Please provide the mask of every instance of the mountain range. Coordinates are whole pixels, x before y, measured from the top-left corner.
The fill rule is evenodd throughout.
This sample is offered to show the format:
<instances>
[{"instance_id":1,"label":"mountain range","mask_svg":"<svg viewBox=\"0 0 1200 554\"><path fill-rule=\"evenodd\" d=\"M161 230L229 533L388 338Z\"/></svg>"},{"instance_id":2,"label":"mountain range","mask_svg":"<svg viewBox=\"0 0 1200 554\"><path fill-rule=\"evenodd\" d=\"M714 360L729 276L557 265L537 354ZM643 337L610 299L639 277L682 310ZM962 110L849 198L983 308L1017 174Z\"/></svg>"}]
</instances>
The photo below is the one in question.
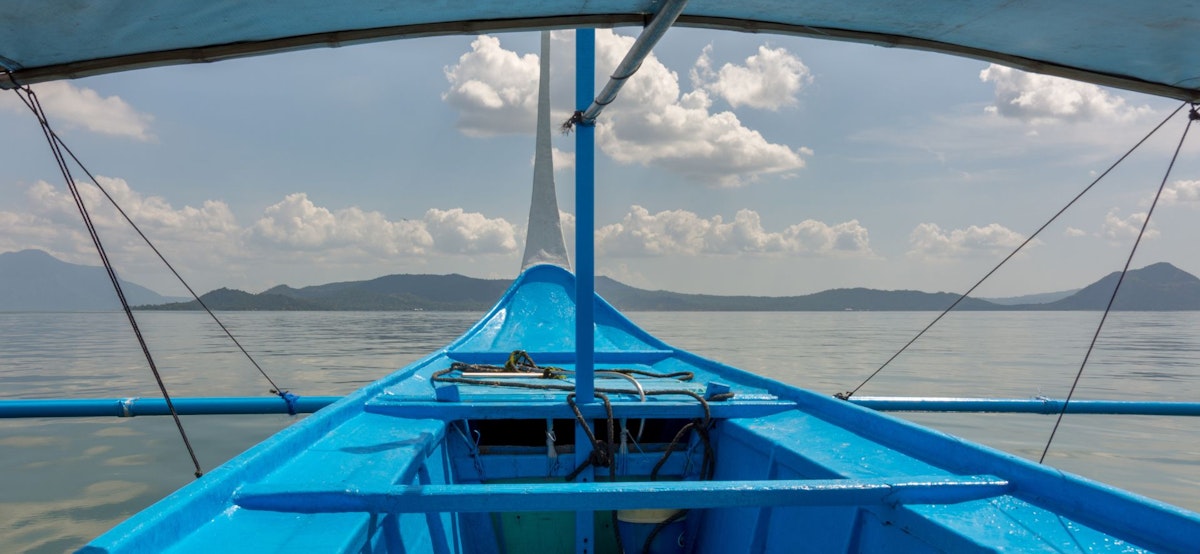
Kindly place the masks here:
<instances>
[{"instance_id":1,"label":"mountain range","mask_svg":"<svg viewBox=\"0 0 1200 554\"><path fill-rule=\"evenodd\" d=\"M489 309L510 285L512 280L474 278L455 274L447 275L391 275L363 281L349 281L297 288L281 285L256 294L228 288L217 289L201 296L208 308L219 310L268 310L483 311ZM908 290L889 291L861 288L834 289L807 295L782 297L702 295L639 289L602 276L596 278L596 292L619 309L630 311L838 311L849 310L904 311L943 310L958 298L957 294L944 292L932 293ZM80 311L120 309L103 268L68 264L36 249L0 254L0 311ZM1113 308L1120 310L1200 310L1200 279L1168 263L1158 263L1128 272ZM1097 310L1105 308L1120 272L1114 272L1081 289L1006 299L965 299L956 309L969 310ZM198 303L165 297L136 284L122 281L127 297L141 309L170 310L200 309Z\"/></svg>"},{"instance_id":2,"label":"mountain range","mask_svg":"<svg viewBox=\"0 0 1200 554\"><path fill-rule=\"evenodd\" d=\"M121 306L106 271L102 267L73 264L62 261L41 250L24 250L0 254L0 311L30 311L51 312L74 311L105 311L120 310ZM166 297L138 284L119 279L126 298L133 305L160 304L182 300L180 298Z\"/></svg>"}]
</instances>

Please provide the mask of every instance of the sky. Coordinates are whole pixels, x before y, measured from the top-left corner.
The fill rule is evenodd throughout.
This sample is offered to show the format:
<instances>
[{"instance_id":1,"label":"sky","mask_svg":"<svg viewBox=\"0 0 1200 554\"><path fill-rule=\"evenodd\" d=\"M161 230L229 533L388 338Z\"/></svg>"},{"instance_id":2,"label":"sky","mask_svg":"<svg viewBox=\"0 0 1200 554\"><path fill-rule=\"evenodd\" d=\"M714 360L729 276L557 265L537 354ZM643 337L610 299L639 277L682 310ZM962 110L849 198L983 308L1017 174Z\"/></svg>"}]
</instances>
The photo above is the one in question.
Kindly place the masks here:
<instances>
[{"instance_id":1,"label":"sky","mask_svg":"<svg viewBox=\"0 0 1200 554\"><path fill-rule=\"evenodd\" d=\"M963 292L1023 241L1179 105L1177 101L1028 73L976 60L923 52L793 37L673 28L597 123L596 272L641 288L715 294L796 295L847 287ZM519 269L530 195L538 70L538 32L412 39L202 64L147 69L34 86L57 132L199 293L225 286L255 292L283 283L296 287L401 273L457 273L480 278L514 278ZM1186 124L1186 109L979 289L979 296L1008 296L1079 288L1122 267ZM0 93L0 253L37 247L71 263L99 263L34 118L11 91ZM1176 162L1132 267L1164 261L1200 275L1200 150L1193 139ZM124 278L173 296L184 292L88 183L81 186L111 258ZM565 120L574 108L574 32L553 32L551 94L555 121ZM570 252L574 242L574 135L554 134L557 187ZM597 88L621 59L638 29L597 30Z\"/></svg>"}]
</instances>

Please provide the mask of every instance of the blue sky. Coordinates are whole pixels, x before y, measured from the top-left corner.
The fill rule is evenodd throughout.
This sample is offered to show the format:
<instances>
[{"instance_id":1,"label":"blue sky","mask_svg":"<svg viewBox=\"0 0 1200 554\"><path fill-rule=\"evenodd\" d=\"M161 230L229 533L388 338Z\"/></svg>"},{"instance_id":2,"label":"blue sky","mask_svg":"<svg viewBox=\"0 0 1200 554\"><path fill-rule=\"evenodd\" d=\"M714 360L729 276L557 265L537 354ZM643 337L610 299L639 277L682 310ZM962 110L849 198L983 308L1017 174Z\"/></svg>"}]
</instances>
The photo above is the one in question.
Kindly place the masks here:
<instances>
[{"instance_id":1,"label":"blue sky","mask_svg":"<svg viewBox=\"0 0 1200 554\"><path fill-rule=\"evenodd\" d=\"M643 288L722 294L792 295L840 287L963 291L1179 104L1174 101L1025 73L974 60L914 51L778 36L727 33L673 28L599 122L597 175L597 272ZM299 286L401 273L456 273L489 278L513 277L519 267L528 209L537 71L538 33L420 39L300 52L209 64L158 68L35 86L60 134L200 292L223 286L256 292L280 283ZM1184 125L1179 116L1160 135L1046 232L981 291L986 297L1078 288L1121 266ZM3 201L0 205L0 252L38 247L71 262L97 264L32 116L7 91L0 99ZM1200 233L1200 150L1186 146L1133 267L1164 261L1200 274L1200 255L1191 243ZM167 294L181 293L106 206L93 203L94 216L122 275ZM573 32L554 33L552 108L564 120L573 107ZM555 135L560 206L573 226L573 137ZM598 31L599 74L607 75L631 41L634 30Z\"/></svg>"}]
</instances>

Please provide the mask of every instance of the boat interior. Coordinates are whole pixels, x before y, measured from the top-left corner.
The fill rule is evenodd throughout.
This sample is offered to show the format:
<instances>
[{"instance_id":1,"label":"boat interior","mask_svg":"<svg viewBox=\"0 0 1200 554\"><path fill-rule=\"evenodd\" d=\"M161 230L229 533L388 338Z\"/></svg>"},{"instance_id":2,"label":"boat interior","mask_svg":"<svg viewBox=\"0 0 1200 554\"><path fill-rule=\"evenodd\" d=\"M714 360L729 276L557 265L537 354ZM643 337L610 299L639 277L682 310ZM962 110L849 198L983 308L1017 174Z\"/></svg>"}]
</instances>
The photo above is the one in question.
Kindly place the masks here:
<instances>
[{"instance_id":1,"label":"boat interior","mask_svg":"<svg viewBox=\"0 0 1200 554\"><path fill-rule=\"evenodd\" d=\"M125 550L127 539L165 552L188 551L219 543L234 551L408 552L795 552L965 552L981 550L1073 551L1120 545L1153 551L1178 537L1151 536L1138 529L1173 529L1185 534L1196 525L1186 513L856 406L851 403L784 385L671 348L636 326L597 296L594 301L596 402L574 401L574 275L558 266L540 265L527 269L491 312L466 334L442 350L313 415L306 425L292 426L97 539L85 551ZM160 524L181 510L210 518L191 527ZM150 537L136 530L158 525Z\"/></svg>"}]
</instances>

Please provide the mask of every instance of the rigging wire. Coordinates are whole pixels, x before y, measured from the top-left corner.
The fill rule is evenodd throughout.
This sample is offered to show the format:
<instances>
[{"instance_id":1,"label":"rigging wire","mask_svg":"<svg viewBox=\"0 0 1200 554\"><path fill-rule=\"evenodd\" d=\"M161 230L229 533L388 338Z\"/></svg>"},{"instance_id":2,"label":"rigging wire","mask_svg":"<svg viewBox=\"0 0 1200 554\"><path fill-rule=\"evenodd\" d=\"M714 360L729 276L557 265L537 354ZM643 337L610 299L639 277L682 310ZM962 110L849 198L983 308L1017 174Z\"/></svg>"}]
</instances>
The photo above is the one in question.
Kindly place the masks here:
<instances>
[{"instance_id":1,"label":"rigging wire","mask_svg":"<svg viewBox=\"0 0 1200 554\"><path fill-rule=\"evenodd\" d=\"M192 297L213 320L271 386L271 393L279 396L288 404L290 413L296 399L295 395L289 395L289 391L280 388L240 342L199 296L185 279L165 257L156 246L100 183L100 182L62 139L47 125L45 130L59 147L70 157L125 220L176 278L185 288ZM27 106L34 110L27 100Z\"/></svg>"},{"instance_id":2,"label":"rigging wire","mask_svg":"<svg viewBox=\"0 0 1200 554\"><path fill-rule=\"evenodd\" d=\"M1088 360L1094 349L1107 318L1112 309L1119 291L1141 241L1145 234L1154 211L1159 201L1185 140L1192 123L1200 119L1200 112L1196 104L1192 104L1188 119L1170 162L1167 167L1153 200L1144 218L1142 225L1136 238L1133 243L1123 268L1113 289L1105 309L1101 317L1068 393L1062 404L1053 427L1039 459L1039 463L1043 463L1066 412L1067 408L1080 381Z\"/></svg>"},{"instance_id":3,"label":"rigging wire","mask_svg":"<svg viewBox=\"0 0 1200 554\"><path fill-rule=\"evenodd\" d=\"M36 116L61 173L67 184L86 227L130 324L182 439L195 469L194 475L198 478L204 475L199 462L147 344L121 286L118 278L84 202L56 136L53 132L45 113L36 95L29 86L14 88L18 96Z\"/></svg>"},{"instance_id":4,"label":"rigging wire","mask_svg":"<svg viewBox=\"0 0 1200 554\"><path fill-rule=\"evenodd\" d=\"M279 388L273 380L223 323L205 303L180 274L139 227L92 174L88 169L62 140L51 131L55 139L102 193L169 270L186 289L189 293L245 356L271 386L271 393L284 397L288 391Z\"/></svg>"},{"instance_id":5,"label":"rigging wire","mask_svg":"<svg viewBox=\"0 0 1200 554\"><path fill-rule=\"evenodd\" d=\"M1155 134L1171 119L1189 103L1184 102L1172 112L1112 164L1012 251L919 332L857 386L851 391L836 393L835 397L844 400L848 400L896 359L996 272L1086 194L1144 143ZM1191 113L1196 113L1194 109Z\"/></svg>"}]
</instances>

